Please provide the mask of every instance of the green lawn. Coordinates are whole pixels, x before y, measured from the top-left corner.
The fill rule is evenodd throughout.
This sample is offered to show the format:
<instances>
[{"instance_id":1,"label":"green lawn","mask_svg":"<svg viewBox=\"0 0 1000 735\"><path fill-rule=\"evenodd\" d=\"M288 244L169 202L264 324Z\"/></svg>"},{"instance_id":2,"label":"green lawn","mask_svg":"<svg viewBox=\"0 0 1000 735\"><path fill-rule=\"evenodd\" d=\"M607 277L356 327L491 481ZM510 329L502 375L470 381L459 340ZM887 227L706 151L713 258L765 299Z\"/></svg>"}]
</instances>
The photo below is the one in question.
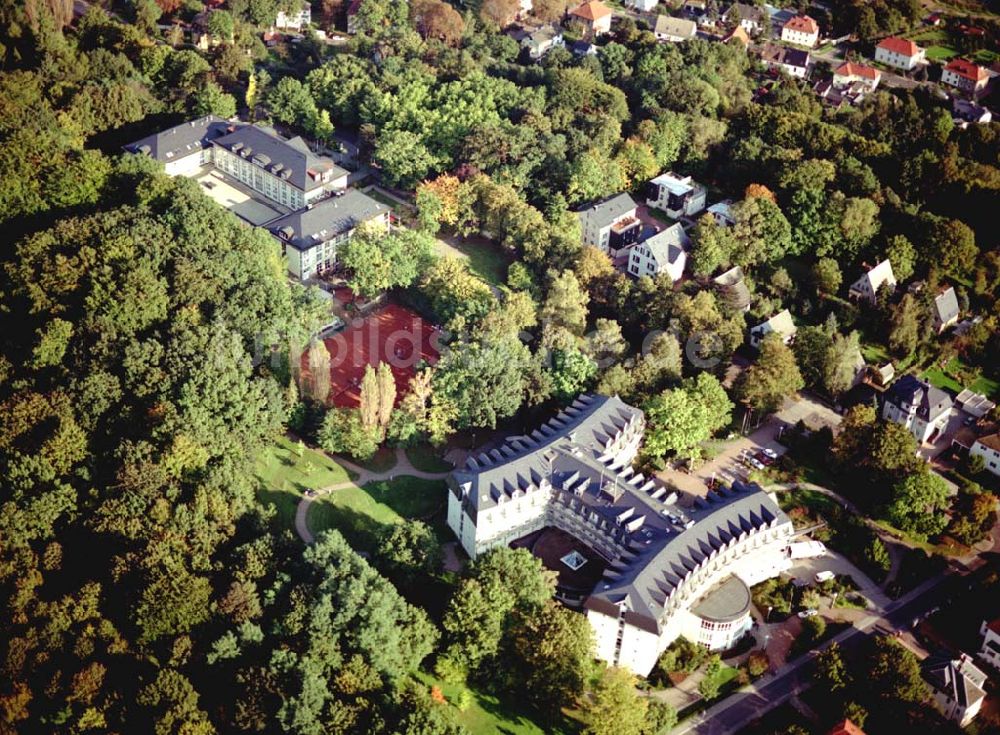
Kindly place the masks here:
<instances>
[{"instance_id":1,"label":"green lawn","mask_svg":"<svg viewBox=\"0 0 1000 735\"><path fill-rule=\"evenodd\" d=\"M993 400L1000 399L1000 382L982 375L978 369L967 365L956 357L951 359L943 369L937 365L930 367L923 373L922 377L938 387L944 389L959 392L966 387Z\"/></svg>"},{"instance_id":2,"label":"green lawn","mask_svg":"<svg viewBox=\"0 0 1000 735\"><path fill-rule=\"evenodd\" d=\"M449 249L460 252L467 260L470 270L491 285L498 286L506 283L509 258L498 245L482 238L465 239L461 238L454 238L444 245Z\"/></svg>"},{"instance_id":3,"label":"green lawn","mask_svg":"<svg viewBox=\"0 0 1000 735\"><path fill-rule=\"evenodd\" d=\"M300 457L297 444L286 437L281 437L258 457L255 466L255 473L260 482L259 496L264 501L276 505L279 522L289 527L294 523L295 509L305 490L316 489L345 482L354 479L354 475L324 454L305 447Z\"/></svg>"},{"instance_id":4,"label":"green lawn","mask_svg":"<svg viewBox=\"0 0 1000 735\"><path fill-rule=\"evenodd\" d=\"M447 684L429 674L421 672L415 677L421 682L429 687L438 686L449 703L440 706L447 707L456 722L464 727L472 735L493 735L497 733L508 735L540 735L565 732L565 729L553 728L549 726L543 727L533 721L527 711L513 703L500 700L495 696L483 693L469 687L472 698L470 706L463 712L453 705L463 686Z\"/></svg>"},{"instance_id":5,"label":"green lawn","mask_svg":"<svg viewBox=\"0 0 1000 735\"><path fill-rule=\"evenodd\" d=\"M449 472L453 467L450 463L443 459L441 455L442 449L438 449L426 444L422 444L416 446L407 448L406 453L407 457L416 469L426 472Z\"/></svg>"},{"instance_id":6,"label":"green lawn","mask_svg":"<svg viewBox=\"0 0 1000 735\"><path fill-rule=\"evenodd\" d=\"M705 677L707 681L708 678L714 679L719 686L719 691L722 692L727 684L738 676L739 669L724 665L713 677Z\"/></svg>"},{"instance_id":7,"label":"green lawn","mask_svg":"<svg viewBox=\"0 0 1000 735\"><path fill-rule=\"evenodd\" d=\"M372 457L366 460L359 460L351 458L353 463L375 473L385 473L392 469L396 464L395 449L391 447L382 445Z\"/></svg>"},{"instance_id":8,"label":"green lawn","mask_svg":"<svg viewBox=\"0 0 1000 735\"><path fill-rule=\"evenodd\" d=\"M397 523L404 518L427 520L439 530L439 536L443 533L443 512L446 500L445 482L438 480L426 480L404 475L393 480L369 483L362 488L354 486L335 491L310 506L307 521L314 534L332 528L339 529L357 550L372 550L376 536L383 527Z\"/></svg>"},{"instance_id":9,"label":"green lawn","mask_svg":"<svg viewBox=\"0 0 1000 735\"><path fill-rule=\"evenodd\" d=\"M958 52L954 49L946 46L933 45L926 48L926 57L929 61L933 61L937 62L946 61L958 56Z\"/></svg>"}]
</instances>

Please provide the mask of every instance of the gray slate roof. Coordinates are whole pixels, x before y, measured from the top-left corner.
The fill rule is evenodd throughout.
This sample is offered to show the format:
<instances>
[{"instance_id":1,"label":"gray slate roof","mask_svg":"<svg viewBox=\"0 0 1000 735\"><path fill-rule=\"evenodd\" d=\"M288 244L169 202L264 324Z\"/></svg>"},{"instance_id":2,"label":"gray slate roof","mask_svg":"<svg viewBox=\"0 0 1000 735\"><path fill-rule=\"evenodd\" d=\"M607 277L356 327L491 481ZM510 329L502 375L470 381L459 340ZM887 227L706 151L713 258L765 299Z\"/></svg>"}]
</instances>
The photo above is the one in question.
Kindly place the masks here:
<instances>
[{"instance_id":1,"label":"gray slate roof","mask_svg":"<svg viewBox=\"0 0 1000 735\"><path fill-rule=\"evenodd\" d=\"M240 155L249 148L252 152L248 158L256 165L284 178L302 191L309 191L323 185L319 175L331 170L334 179L346 176L347 172L335 165L332 159L312 153L303 139L297 136L286 140L272 130L253 125L243 125L227 135L214 140L214 144ZM287 171L292 172L286 176Z\"/></svg>"},{"instance_id":2,"label":"gray slate roof","mask_svg":"<svg viewBox=\"0 0 1000 735\"><path fill-rule=\"evenodd\" d=\"M559 503L585 518L621 550L587 600L585 606L617 617L619 604L626 603L626 622L658 634L663 607L672 590L682 585L687 572L733 537L768 524L788 522L788 518L773 499L758 486L741 483L698 499L694 508L679 508L676 495L658 481L635 473L630 467L614 470L604 456L609 441L627 421L642 419L642 412L616 398L596 395L579 397L572 406L528 437L512 437L503 448L471 458L465 467L456 470L447 478L450 491L460 500L474 523L482 510L497 505L502 496L534 491L545 481L555 490L551 503Z\"/></svg>"},{"instance_id":3,"label":"gray slate roof","mask_svg":"<svg viewBox=\"0 0 1000 735\"><path fill-rule=\"evenodd\" d=\"M948 393L911 375L905 375L895 382L886 394L886 400L898 407L906 405L917 405L917 417L928 422L932 421L953 406L953 399Z\"/></svg>"},{"instance_id":4,"label":"gray slate roof","mask_svg":"<svg viewBox=\"0 0 1000 735\"><path fill-rule=\"evenodd\" d=\"M267 225L269 231L284 242L288 243L300 251L307 250L321 242L328 240L352 230L362 223L369 221L389 211L389 207L353 188L340 195L327 198L307 209L298 210L273 221Z\"/></svg>"},{"instance_id":5,"label":"gray slate roof","mask_svg":"<svg viewBox=\"0 0 1000 735\"><path fill-rule=\"evenodd\" d=\"M675 263L690 243L690 239L680 223L675 224L655 234L640 244L648 248L657 262L661 264Z\"/></svg>"},{"instance_id":6,"label":"gray slate roof","mask_svg":"<svg viewBox=\"0 0 1000 735\"><path fill-rule=\"evenodd\" d=\"M200 151L210 145L212 141L224 135L230 126L228 122L213 115L208 115L153 134L123 147L127 152L135 154L145 154L162 163L168 163Z\"/></svg>"},{"instance_id":7,"label":"gray slate roof","mask_svg":"<svg viewBox=\"0 0 1000 735\"><path fill-rule=\"evenodd\" d=\"M633 210L638 206L631 196L625 193L621 193L610 198L596 203L587 208L578 211L581 221L595 223L600 227L608 226L619 219L625 214Z\"/></svg>"},{"instance_id":8,"label":"gray slate roof","mask_svg":"<svg viewBox=\"0 0 1000 735\"><path fill-rule=\"evenodd\" d=\"M741 20L752 21L763 24L767 16L766 11L758 6L741 3L734 3L723 13L723 19L727 22L732 22L736 13Z\"/></svg>"},{"instance_id":9,"label":"gray slate roof","mask_svg":"<svg viewBox=\"0 0 1000 735\"><path fill-rule=\"evenodd\" d=\"M964 654L958 659L950 659L931 656L922 663L922 677L934 688L955 700L964 708L970 707L985 696L983 687L987 676L980 670Z\"/></svg>"}]
</instances>

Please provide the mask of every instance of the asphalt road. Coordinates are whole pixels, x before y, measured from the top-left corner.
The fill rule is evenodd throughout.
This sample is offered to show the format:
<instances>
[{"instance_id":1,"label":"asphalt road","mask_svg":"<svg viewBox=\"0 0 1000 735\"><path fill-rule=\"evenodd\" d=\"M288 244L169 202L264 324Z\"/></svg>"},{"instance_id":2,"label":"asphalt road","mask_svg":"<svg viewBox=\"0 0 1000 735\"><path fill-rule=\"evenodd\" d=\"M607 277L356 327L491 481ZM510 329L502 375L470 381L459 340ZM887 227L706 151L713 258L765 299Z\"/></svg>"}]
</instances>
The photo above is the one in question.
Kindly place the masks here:
<instances>
[{"instance_id":1,"label":"asphalt road","mask_svg":"<svg viewBox=\"0 0 1000 735\"><path fill-rule=\"evenodd\" d=\"M946 573L930 579L888 606L883 615L866 618L856 626L842 632L818 648L788 664L776 673L763 678L753 685L732 695L698 715L683 722L671 731L672 735L691 733L698 735L732 735L811 685L815 667L815 654L836 642L847 652L862 646L871 636L888 634L911 627L914 619L947 602L963 582L961 577Z\"/></svg>"}]
</instances>

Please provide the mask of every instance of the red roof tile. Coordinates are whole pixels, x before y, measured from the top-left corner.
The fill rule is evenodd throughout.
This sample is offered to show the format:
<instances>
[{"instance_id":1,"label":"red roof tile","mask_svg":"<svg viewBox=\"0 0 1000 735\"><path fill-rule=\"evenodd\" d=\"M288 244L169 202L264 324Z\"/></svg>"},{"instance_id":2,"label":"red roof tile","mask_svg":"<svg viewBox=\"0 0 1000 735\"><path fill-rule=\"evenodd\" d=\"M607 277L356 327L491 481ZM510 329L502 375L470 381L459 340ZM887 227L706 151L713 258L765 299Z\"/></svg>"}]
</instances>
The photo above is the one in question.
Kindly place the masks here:
<instances>
[{"instance_id":1,"label":"red roof tile","mask_svg":"<svg viewBox=\"0 0 1000 735\"><path fill-rule=\"evenodd\" d=\"M827 735L865 735L864 731L857 727L850 719L846 719L834 725Z\"/></svg>"},{"instance_id":2,"label":"red roof tile","mask_svg":"<svg viewBox=\"0 0 1000 735\"><path fill-rule=\"evenodd\" d=\"M879 78L880 73L874 68L864 65L851 62L845 62L834 71L834 75L850 77L859 77L871 80L875 80Z\"/></svg>"},{"instance_id":3,"label":"red roof tile","mask_svg":"<svg viewBox=\"0 0 1000 735\"><path fill-rule=\"evenodd\" d=\"M884 49L890 52L899 54L907 57L911 57L919 53L919 47L913 42L906 39L895 37L891 37L883 40L878 44L878 48Z\"/></svg>"},{"instance_id":4,"label":"red roof tile","mask_svg":"<svg viewBox=\"0 0 1000 735\"><path fill-rule=\"evenodd\" d=\"M571 15L593 22L607 16L612 14L612 10L598 0L591 0L571 11Z\"/></svg>"},{"instance_id":5,"label":"red roof tile","mask_svg":"<svg viewBox=\"0 0 1000 735\"><path fill-rule=\"evenodd\" d=\"M986 79L988 76L987 70L965 59L952 59L944 68L949 71L967 79L978 82Z\"/></svg>"},{"instance_id":6,"label":"red roof tile","mask_svg":"<svg viewBox=\"0 0 1000 735\"><path fill-rule=\"evenodd\" d=\"M818 24L814 19L807 15L800 15L792 18L786 22L783 28L810 34L819 32L819 28Z\"/></svg>"}]
</instances>

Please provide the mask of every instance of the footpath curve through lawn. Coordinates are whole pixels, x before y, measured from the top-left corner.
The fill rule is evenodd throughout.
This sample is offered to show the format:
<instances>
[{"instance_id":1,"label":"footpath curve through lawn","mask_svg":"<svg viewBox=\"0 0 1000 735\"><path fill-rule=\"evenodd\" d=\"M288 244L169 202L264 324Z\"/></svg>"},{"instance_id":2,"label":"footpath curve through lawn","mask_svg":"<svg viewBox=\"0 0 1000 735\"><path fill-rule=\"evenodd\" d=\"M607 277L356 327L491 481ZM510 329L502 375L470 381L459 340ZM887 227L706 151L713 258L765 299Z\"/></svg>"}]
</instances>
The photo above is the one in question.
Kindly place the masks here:
<instances>
[{"instance_id":1,"label":"footpath curve through lawn","mask_svg":"<svg viewBox=\"0 0 1000 735\"><path fill-rule=\"evenodd\" d=\"M355 486L360 489L368 483L404 476L409 476L432 480L445 478L449 472L429 472L416 469L402 447L396 447L395 452L395 464L390 468L381 472L373 472L339 456L336 461L347 469L357 474L357 479L317 489L312 497L303 497L296 508L295 525L296 532L305 543L313 543L314 536L308 526L307 518L310 505L318 498L341 489Z\"/></svg>"}]
</instances>

